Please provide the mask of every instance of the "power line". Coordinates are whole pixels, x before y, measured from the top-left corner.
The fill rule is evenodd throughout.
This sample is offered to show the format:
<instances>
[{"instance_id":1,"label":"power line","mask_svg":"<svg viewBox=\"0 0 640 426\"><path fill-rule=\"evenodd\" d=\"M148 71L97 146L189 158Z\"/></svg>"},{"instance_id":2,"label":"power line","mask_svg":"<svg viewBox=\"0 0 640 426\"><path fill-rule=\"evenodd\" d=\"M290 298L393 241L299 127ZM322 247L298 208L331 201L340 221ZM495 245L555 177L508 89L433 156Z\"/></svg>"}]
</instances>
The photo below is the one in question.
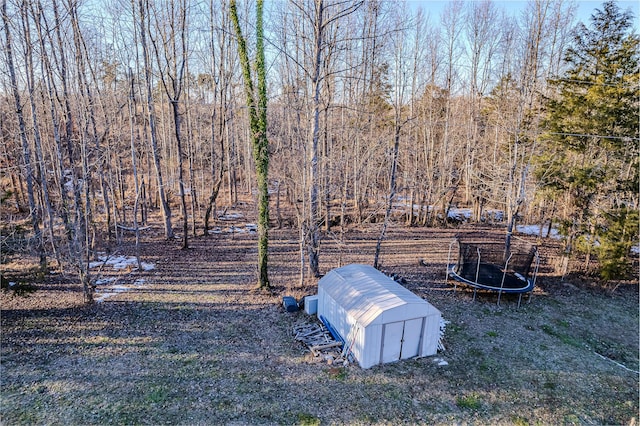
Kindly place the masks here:
<instances>
[{"instance_id":1,"label":"power line","mask_svg":"<svg viewBox=\"0 0 640 426\"><path fill-rule=\"evenodd\" d=\"M640 140L640 138L635 138L628 136L609 136L589 134L568 133L560 132L548 132L548 134L565 136L584 137L594 137L606 139L618 139L627 140L625 139L632 140Z\"/></svg>"},{"instance_id":2,"label":"power line","mask_svg":"<svg viewBox=\"0 0 640 426\"><path fill-rule=\"evenodd\" d=\"M586 80L582 80L565 78L555 77L557 78L549 78L551 80L574 83L603 86L610 87L623 87L627 88L630 87L632 88L637 87L637 83L627 83L623 82L617 83L609 83Z\"/></svg>"}]
</instances>

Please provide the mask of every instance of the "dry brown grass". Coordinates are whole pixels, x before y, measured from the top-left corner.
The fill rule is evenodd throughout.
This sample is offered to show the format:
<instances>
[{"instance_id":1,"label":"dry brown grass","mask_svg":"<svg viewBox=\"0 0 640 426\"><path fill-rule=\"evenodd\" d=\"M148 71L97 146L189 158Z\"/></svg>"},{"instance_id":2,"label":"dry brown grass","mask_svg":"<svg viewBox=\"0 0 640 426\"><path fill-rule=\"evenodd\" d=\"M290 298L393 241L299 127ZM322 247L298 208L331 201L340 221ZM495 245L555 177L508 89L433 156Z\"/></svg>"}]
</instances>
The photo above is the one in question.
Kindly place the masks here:
<instances>
[{"instance_id":1,"label":"dry brown grass","mask_svg":"<svg viewBox=\"0 0 640 426\"><path fill-rule=\"evenodd\" d=\"M80 288L61 274L37 285L38 290L22 298L4 290L0 298L2 312L0 413L3 424L516 424L626 424L638 417L638 284L619 287L613 295L580 282L562 283L544 263L543 276L531 302L518 309L516 299L506 298L498 308L494 294L481 294L474 303L472 294L444 283L444 266L453 230L393 227L383 248L382 269L405 278L407 287L433 303L450 323L445 338L446 351L438 356L449 363L441 367L431 358L406 361L363 370L353 365L345 368L330 366L312 357L291 335L294 323L305 320L303 312L286 314L279 304L283 295L301 296L314 293L314 279L300 286L297 234L294 230L272 230L270 266L274 294L255 292L256 237L249 234L218 234L191 240L191 250L180 250L180 242L164 242L158 237L142 245L143 261L156 263L155 271L120 273L104 271L118 278L117 284L129 289L92 306L83 306ZM350 230L343 245L337 238L324 237L321 262L324 270L348 263L371 263L379 226ZM491 239L492 230L456 229ZM120 252L133 255L132 247L123 246Z\"/></svg>"}]
</instances>

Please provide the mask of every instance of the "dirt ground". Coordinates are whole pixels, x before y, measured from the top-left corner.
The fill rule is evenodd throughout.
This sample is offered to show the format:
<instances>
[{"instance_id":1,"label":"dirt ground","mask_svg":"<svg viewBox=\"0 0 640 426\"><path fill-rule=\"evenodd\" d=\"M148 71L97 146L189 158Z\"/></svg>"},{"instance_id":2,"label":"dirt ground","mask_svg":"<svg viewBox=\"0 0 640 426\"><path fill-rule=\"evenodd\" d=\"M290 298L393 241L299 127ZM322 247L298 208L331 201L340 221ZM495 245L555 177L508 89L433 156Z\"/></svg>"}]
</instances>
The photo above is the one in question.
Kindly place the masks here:
<instances>
[{"instance_id":1,"label":"dirt ground","mask_svg":"<svg viewBox=\"0 0 640 426\"><path fill-rule=\"evenodd\" d=\"M53 275L22 297L4 289L0 295L2 323L0 417L2 424L359 424L638 424L639 321L637 283L623 284L611 294L584 280L561 279L555 275L553 242L543 241L541 275L531 300L518 308L516 297L503 297L499 307L496 294L479 294L474 302L472 293L445 282L445 265L451 239L456 232L490 239L500 235L500 229L468 227L441 229L391 227L382 249L382 270L401 278L404 285L437 307L449 323L444 340L445 351L433 357L404 361L363 370L356 365L335 366L313 356L291 335L294 325L315 320L302 312L286 313L281 306L282 297L314 294L317 281L308 277L301 286L298 237L295 229L271 230L270 250L271 295L256 291L256 235L247 231L240 216L235 223L223 223L217 233L191 240L191 249L180 250L180 240L164 242L158 229L147 229L140 253L142 260L156 266L146 271L103 267L97 289L98 303L83 307L80 287L64 274ZM338 234L323 236L321 251L322 271L350 263L372 263L379 224L352 228L341 242ZM130 241L119 247L117 255L135 255ZM238 226L233 233L226 232L231 224ZM2 268L17 267L17 261Z\"/></svg>"}]
</instances>

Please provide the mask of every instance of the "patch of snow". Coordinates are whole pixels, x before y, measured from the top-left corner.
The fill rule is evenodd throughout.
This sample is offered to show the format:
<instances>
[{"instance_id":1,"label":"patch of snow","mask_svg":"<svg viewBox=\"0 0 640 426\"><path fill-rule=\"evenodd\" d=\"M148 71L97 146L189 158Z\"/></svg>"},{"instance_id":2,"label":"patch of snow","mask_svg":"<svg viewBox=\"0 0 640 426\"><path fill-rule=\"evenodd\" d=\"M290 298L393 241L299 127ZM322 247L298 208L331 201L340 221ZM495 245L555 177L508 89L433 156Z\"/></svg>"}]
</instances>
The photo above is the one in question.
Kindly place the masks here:
<instances>
[{"instance_id":1,"label":"patch of snow","mask_svg":"<svg viewBox=\"0 0 640 426\"><path fill-rule=\"evenodd\" d=\"M115 285L108 287L104 288L99 291L96 291L96 296L99 296L93 299L97 303L101 303L106 300L117 294L123 293L131 290L132 288L131 286L123 285ZM133 286L138 288L142 288L146 287L144 279L138 279L134 281Z\"/></svg>"},{"instance_id":2,"label":"patch of snow","mask_svg":"<svg viewBox=\"0 0 640 426\"><path fill-rule=\"evenodd\" d=\"M114 295L125 292L129 290L129 287L122 285L115 285L113 286L108 288L108 293L107 291L100 293L96 293L100 295L100 296L93 300L97 303L100 303Z\"/></svg>"},{"instance_id":3,"label":"patch of snow","mask_svg":"<svg viewBox=\"0 0 640 426\"><path fill-rule=\"evenodd\" d=\"M112 265L114 270L118 270L125 269L131 266L132 267L137 264L137 262L135 258L129 258L125 256L121 256L116 258L107 260L107 262L105 263Z\"/></svg>"},{"instance_id":4,"label":"patch of snow","mask_svg":"<svg viewBox=\"0 0 640 426\"><path fill-rule=\"evenodd\" d=\"M441 358L434 358L433 360L435 364L436 362L438 366L447 366L448 364L449 363L445 360Z\"/></svg>"},{"instance_id":5,"label":"patch of snow","mask_svg":"<svg viewBox=\"0 0 640 426\"><path fill-rule=\"evenodd\" d=\"M463 221L470 219L472 216L472 210L468 208L451 208L448 213L448 218Z\"/></svg>"},{"instance_id":6,"label":"patch of snow","mask_svg":"<svg viewBox=\"0 0 640 426\"><path fill-rule=\"evenodd\" d=\"M156 266L154 265L156 264L145 262L141 262L141 266L144 271L147 271L154 270Z\"/></svg>"},{"instance_id":7,"label":"patch of snow","mask_svg":"<svg viewBox=\"0 0 640 426\"><path fill-rule=\"evenodd\" d=\"M640 254L640 245L635 245L631 247L631 252L634 254Z\"/></svg>"},{"instance_id":8,"label":"patch of snow","mask_svg":"<svg viewBox=\"0 0 640 426\"><path fill-rule=\"evenodd\" d=\"M208 231L210 235L211 234L234 233L247 233L247 232L252 234L257 232L257 224L248 223L242 226L238 226L232 225L226 228L216 227Z\"/></svg>"},{"instance_id":9,"label":"patch of snow","mask_svg":"<svg viewBox=\"0 0 640 426\"><path fill-rule=\"evenodd\" d=\"M433 206L420 205L418 204L413 204L412 207L415 212L416 211L431 211L433 210ZM394 208L399 208L405 210L410 208L411 206L407 204L394 204Z\"/></svg>"},{"instance_id":10,"label":"patch of snow","mask_svg":"<svg viewBox=\"0 0 640 426\"><path fill-rule=\"evenodd\" d=\"M486 209L483 213L483 219L485 220L489 220L495 222L500 222L504 220L504 211L495 209Z\"/></svg>"},{"instance_id":11,"label":"patch of snow","mask_svg":"<svg viewBox=\"0 0 640 426\"><path fill-rule=\"evenodd\" d=\"M223 220L233 220L240 219L244 217L243 214L239 213L226 213L226 214L219 216L218 215L218 219Z\"/></svg>"},{"instance_id":12,"label":"patch of snow","mask_svg":"<svg viewBox=\"0 0 640 426\"><path fill-rule=\"evenodd\" d=\"M114 278L104 278L96 280L95 284L96 286L105 285L111 283L116 279Z\"/></svg>"},{"instance_id":13,"label":"patch of snow","mask_svg":"<svg viewBox=\"0 0 640 426\"><path fill-rule=\"evenodd\" d=\"M133 256L126 256L122 255L118 256L111 256L103 255L98 257L98 261L90 262L89 264L89 268L95 268L100 266L104 264L113 267L114 270L120 270L129 268L133 269L137 269L138 264L137 259ZM141 262L141 266L144 271L149 271L155 269L155 264L146 262Z\"/></svg>"},{"instance_id":14,"label":"patch of snow","mask_svg":"<svg viewBox=\"0 0 640 426\"><path fill-rule=\"evenodd\" d=\"M413 204L413 206L409 205L408 201L403 197L398 197L393 205L394 210L405 211L411 208L415 211L425 211L432 212L437 209L432 205L425 205ZM461 208L453 207L449 209L448 218L458 221L463 222L470 220L472 216L473 212L471 208ZM496 209L484 209L482 213L482 220L485 221L500 222L504 220L505 216L504 211ZM442 217L440 213L438 217Z\"/></svg>"},{"instance_id":15,"label":"patch of snow","mask_svg":"<svg viewBox=\"0 0 640 426\"><path fill-rule=\"evenodd\" d=\"M516 230L521 233L529 235L540 235L541 228L543 228L543 225L517 225ZM562 237L560 234L558 229L552 227L549 237L556 239L561 239ZM543 235L546 236L546 225Z\"/></svg>"},{"instance_id":16,"label":"patch of snow","mask_svg":"<svg viewBox=\"0 0 640 426\"><path fill-rule=\"evenodd\" d=\"M97 303L101 303L105 300L109 298L114 294L110 293L104 293L106 294L102 294L100 297L94 298L94 301Z\"/></svg>"}]
</instances>

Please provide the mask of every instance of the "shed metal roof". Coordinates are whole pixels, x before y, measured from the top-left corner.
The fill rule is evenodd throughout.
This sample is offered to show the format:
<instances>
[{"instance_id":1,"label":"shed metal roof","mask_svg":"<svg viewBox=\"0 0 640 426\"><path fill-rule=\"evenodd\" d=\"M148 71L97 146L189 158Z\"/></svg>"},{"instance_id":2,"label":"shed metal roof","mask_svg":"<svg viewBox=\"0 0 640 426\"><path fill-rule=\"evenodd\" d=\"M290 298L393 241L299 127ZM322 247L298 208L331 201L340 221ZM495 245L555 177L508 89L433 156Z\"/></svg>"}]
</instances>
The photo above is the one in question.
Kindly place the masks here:
<instances>
[{"instance_id":1,"label":"shed metal roof","mask_svg":"<svg viewBox=\"0 0 640 426\"><path fill-rule=\"evenodd\" d=\"M352 264L331 271L319 281L319 286L338 303L362 326L366 326L375 322L382 322L385 312L394 311L396 316L399 310L405 310L407 319L416 318L416 312L423 311L423 316L439 312L436 308L404 287L371 266L358 264Z\"/></svg>"}]
</instances>

